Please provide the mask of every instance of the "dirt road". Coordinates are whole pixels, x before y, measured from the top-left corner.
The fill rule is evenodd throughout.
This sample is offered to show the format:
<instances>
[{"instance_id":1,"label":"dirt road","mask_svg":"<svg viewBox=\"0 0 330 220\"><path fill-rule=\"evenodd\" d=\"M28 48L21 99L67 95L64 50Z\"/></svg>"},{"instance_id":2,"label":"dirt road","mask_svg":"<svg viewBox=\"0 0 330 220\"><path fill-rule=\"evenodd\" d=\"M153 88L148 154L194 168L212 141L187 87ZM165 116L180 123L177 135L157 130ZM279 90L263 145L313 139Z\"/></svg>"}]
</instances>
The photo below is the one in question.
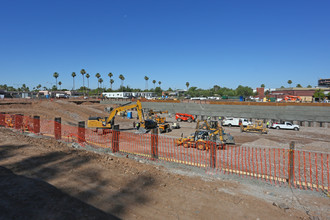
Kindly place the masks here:
<instances>
[{"instance_id":1,"label":"dirt road","mask_svg":"<svg viewBox=\"0 0 330 220\"><path fill-rule=\"evenodd\" d=\"M315 215L325 219L330 214L327 210L330 204L328 198L320 193L279 188L269 186L262 182L254 183L243 179L217 178L204 174L193 174L183 170L174 170L142 160L137 161L129 158L110 155L102 155L72 148L69 144L57 142L53 139L30 137L0 127L0 219L114 219L118 218L127 219L309 219Z\"/></svg>"}]
</instances>

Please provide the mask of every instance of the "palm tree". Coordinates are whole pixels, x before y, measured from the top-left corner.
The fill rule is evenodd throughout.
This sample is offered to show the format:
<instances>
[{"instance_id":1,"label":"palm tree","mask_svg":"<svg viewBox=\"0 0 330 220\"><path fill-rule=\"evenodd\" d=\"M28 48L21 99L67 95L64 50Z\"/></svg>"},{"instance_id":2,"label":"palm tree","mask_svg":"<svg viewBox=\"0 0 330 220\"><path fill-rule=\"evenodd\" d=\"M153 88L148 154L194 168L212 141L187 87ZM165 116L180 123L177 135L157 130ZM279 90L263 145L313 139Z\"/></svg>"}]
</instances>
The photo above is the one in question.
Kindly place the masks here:
<instances>
[{"instance_id":1,"label":"palm tree","mask_svg":"<svg viewBox=\"0 0 330 220\"><path fill-rule=\"evenodd\" d=\"M152 83L154 84L154 88L155 90L155 86L156 80L153 80Z\"/></svg>"},{"instance_id":2,"label":"palm tree","mask_svg":"<svg viewBox=\"0 0 330 220\"><path fill-rule=\"evenodd\" d=\"M72 90L76 89L75 88L75 85L74 78L76 75L75 71L74 73L73 71L71 75L73 78L73 89Z\"/></svg>"},{"instance_id":3,"label":"palm tree","mask_svg":"<svg viewBox=\"0 0 330 220\"><path fill-rule=\"evenodd\" d=\"M101 90L102 88L103 79L101 78L99 78L98 81L100 84Z\"/></svg>"},{"instance_id":4,"label":"palm tree","mask_svg":"<svg viewBox=\"0 0 330 220\"><path fill-rule=\"evenodd\" d=\"M42 86L43 85L39 84L37 85L39 86L36 87L39 91Z\"/></svg>"},{"instance_id":5,"label":"palm tree","mask_svg":"<svg viewBox=\"0 0 330 220\"><path fill-rule=\"evenodd\" d=\"M87 72L86 76L88 83L88 87L87 87L89 91L89 80L90 76Z\"/></svg>"},{"instance_id":6,"label":"palm tree","mask_svg":"<svg viewBox=\"0 0 330 220\"><path fill-rule=\"evenodd\" d=\"M57 79L59 76L59 75L56 71L53 75L53 76L56 80L56 90L57 88Z\"/></svg>"},{"instance_id":7,"label":"palm tree","mask_svg":"<svg viewBox=\"0 0 330 220\"><path fill-rule=\"evenodd\" d=\"M84 74L86 74L86 71L83 69L82 68L80 72L83 77L83 84L84 94L85 96L85 92L84 79Z\"/></svg>"},{"instance_id":8,"label":"palm tree","mask_svg":"<svg viewBox=\"0 0 330 220\"><path fill-rule=\"evenodd\" d=\"M158 82L160 88L161 85L161 81Z\"/></svg>"},{"instance_id":9,"label":"palm tree","mask_svg":"<svg viewBox=\"0 0 330 220\"><path fill-rule=\"evenodd\" d=\"M97 72L95 76L98 80L98 95L99 93L99 78L102 76L98 73Z\"/></svg>"},{"instance_id":10,"label":"palm tree","mask_svg":"<svg viewBox=\"0 0 330 220\"><path fill-rule=\"evenodd\" d=\"M264 88L265 88L265 84L261 84L261 87Z\"/></svg>"},{"instance_id":11,"label":"palm tree","mask_svg":"<svg viewBox=\"0 0 330 220\"><path fill-rule=\"evenodd\" d=\"M112 91L112 85L114 82L114 80L112 79L110 79L111 89Z\"/></svg>"},{"instance_id":12,"label":"palm tree","mask_svg":"<svg viewBox=\"0 0 330 220\"><path fill-rule=\"evenodd\" d=\"M188 89L190 84L188 83L190 82L186 82L186 85L188 91Z\"/></svg>"},{"instance_id":13,"label":"palm tree","mask_svg":"<svg viewBox=\"0 0 330 220\"><path fill-rule=\"evenodd\" d=\"M296 87L298 88L302 88L302 85L301 84L297 84Z\"/></svg>"},{"instance_id":14,"label":"palm tree","mask_svg":"<svg viewBox=\"0 0 330 220\"><path fill-rule=\"evenodd\" d=\"M111 80L113 75L112 72L109 72L108 75L110 79L110 83L111 85ZM112 87L111 88L112 90Z\"/></svg>"},{"instance_id":15,"label":"palm tree","mask_svg":"<svg viewBox=\"0 0 330 220\"><path fill-rule=\"evenodd\" d=\"M145 76L144 78L146 81L146 90L148 90L148 83L149 77Z\"/></svg>"},{"instance_id":16,"label":"palm tree","mask_svg":"<svg viewBox=\"0 0 330 220\"><path fill-rule=\"evenodd\" d=\"M288 82L286 82L290 85L289 86L292 84L292 80L288 80Z\"/></svg>"},{"instance_id":17,"label":"palm tree","mask_svg":"<svg viewBox=\"0 0 330 220\"><path fill-rule=\"evenodd\" d=\"M60 87L60 91L61 89L62 82L60 80L58 84Z\"/></svg>"},{"instance_id":18,"label":"palm tree","mask_svg":"<svg viewBox=\"0 0 330 220\"><path fill-rule=\"evenodd\" d=\"M123 91L123 82L125 79L125 77L121 74L120 73L119 78L121 81L121 87Z\"/></svg>"}]
</instances>

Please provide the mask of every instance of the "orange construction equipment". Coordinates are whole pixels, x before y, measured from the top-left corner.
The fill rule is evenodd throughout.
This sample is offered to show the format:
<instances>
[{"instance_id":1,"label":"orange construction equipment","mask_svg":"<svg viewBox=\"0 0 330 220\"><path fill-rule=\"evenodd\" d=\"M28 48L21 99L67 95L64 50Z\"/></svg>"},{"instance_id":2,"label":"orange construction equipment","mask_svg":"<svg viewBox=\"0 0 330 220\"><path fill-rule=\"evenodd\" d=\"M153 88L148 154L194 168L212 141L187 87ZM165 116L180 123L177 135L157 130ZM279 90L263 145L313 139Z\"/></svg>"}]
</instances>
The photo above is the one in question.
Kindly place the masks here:
<instances>
[{"instance_id":1,"label":"orange construction equipment","mask_svg":"<svg viewBox=\"0 0 330 220\"><path fill-rule=\"evenodd\" d=\"M299 96L288 95L284 97L284 100L287 102L297 102L302 101L302 98Z\"/></svg>"}]
</instances>

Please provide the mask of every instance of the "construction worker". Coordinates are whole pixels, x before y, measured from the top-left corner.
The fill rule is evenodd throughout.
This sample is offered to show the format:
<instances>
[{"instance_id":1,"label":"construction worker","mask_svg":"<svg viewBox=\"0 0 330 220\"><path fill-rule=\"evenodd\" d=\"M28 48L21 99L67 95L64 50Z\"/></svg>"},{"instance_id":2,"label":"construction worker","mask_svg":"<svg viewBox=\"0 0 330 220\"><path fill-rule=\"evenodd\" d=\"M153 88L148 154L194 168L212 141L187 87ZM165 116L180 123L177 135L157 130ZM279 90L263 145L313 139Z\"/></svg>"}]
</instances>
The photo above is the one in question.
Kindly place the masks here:
<instances>
[{"instance_id":1,"label":"construction worker","mask_svg":"<svg viewBox=\"0 0 330 220\"><path fill-rule=\"evenodd\" d=\"M136 128L138 131L140 127L140 123L138 121L136 124Z\"/></svg>"},{"instance_id":2,"label":"construction worker","mask_svg":"<svg viewBox=\"0 0 330 220\"><path fill-rule=\"evenodd\" d=\"M267 121L266 125L267 129L268 127L269 129L270 121Z\"/></svg>"}]
</instances>

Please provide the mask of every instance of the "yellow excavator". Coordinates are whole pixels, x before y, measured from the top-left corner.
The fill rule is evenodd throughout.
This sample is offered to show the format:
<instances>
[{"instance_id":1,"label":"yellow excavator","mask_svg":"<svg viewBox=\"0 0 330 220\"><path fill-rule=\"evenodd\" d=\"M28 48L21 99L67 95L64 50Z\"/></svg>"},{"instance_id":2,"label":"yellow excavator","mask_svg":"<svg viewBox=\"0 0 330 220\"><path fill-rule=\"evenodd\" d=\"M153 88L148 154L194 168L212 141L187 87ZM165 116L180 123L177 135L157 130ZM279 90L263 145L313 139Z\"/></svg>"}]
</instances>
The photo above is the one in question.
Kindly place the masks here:
<instances>
[{"instance_id":1,"label":"yellow excavator","mask_svg":"<svg viewBox=\"0 0 330 220\"><path fill-rule=\"evenodd\" d=\"M100 129L109 129L113 128L115 116L116 116L118 112L120 112L135 108L136 108L138 115L139 120L140 130L145 132L151 129L156 128L157 128L157 124L155 121L151 120L144 120L141 103L138 99L136 103L137 104L130 104L122 105L113 109L111 109L110 114L109 116L104 118L100 117L89 117L88 121L87 122L87 127L89 128L93 128L97 130Z\"/></svg>"},{"instance_id":2,"label":"yellow excavator","mask_svg":"<svg viewBox=\"0 0 330 220\"><path fill-rule=\"evenodd\" d=\"M195 133L190 136L186 137L182 137L177 140L177 145L179 146L181 145L186 148L196 148L200 150L209 150L210 144L214 144L215 143L218 148L222 149L228 144L235 144L234 138L229 134L224 133L224 131L217 121L211 121L210 124L205 120L201 124L199 120L197 122L196 129Z\"/></svg>"}]
</instances>

